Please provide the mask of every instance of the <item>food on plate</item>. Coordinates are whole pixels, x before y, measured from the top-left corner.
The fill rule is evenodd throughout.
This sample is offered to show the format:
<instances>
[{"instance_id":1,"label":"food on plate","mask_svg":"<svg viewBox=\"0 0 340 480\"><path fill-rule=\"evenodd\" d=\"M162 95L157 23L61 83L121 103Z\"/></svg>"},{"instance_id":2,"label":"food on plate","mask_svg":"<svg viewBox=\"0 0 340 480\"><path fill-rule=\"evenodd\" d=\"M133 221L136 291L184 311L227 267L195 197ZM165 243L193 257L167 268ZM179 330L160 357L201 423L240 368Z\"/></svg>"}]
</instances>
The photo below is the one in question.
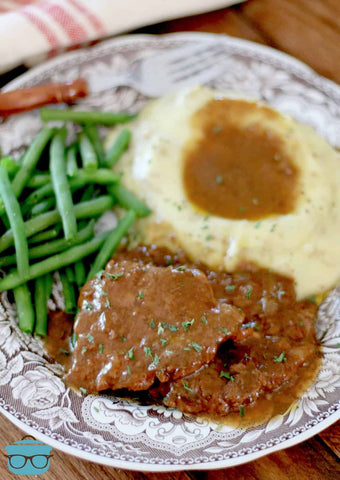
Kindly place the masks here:
<instances>
[{"instance_id":1,"label":"food on plate","mask_svg":"<svg viewBox=\"0 0 340 480\"><path fill-rule=\"evenodd\" d=\"M113 124L130 120L133 116L121 113L89 112L77 112L67 111L62 114L73 119L74 113L83 124L76 141L66 146L67 127L57 128L44 127L18 161L8 156L0 160L0 252L3 252L0 262L4 274L0 280L0 291L13 290L18 314L19 326L24 332L44 336L47 332L47 302L52 290L52 273L58 269L65 299L65 311L73 314L76 310L76 294L86 281L87 276L92 276L105 265L137 216L149 214L149 209L132 194L119 184L119 176L111 170L114 156L122 153L129 143L129 130L125 128L124 141L118 140L106 156L97 128L93 123ZM128 211L113 229L108 228L99 235L95 235L94 224L99 217L112 207L116 201ZM53 118L62 112L52 110L41 114ZM90 257L86 265L81 261L86 257ZM112 184L117 184L115 189L111 190Z\"/></svg>"},{"instance_id":2,"label":"food on plate","mask_svg":"<svg viewBox=\"0 0 340 480\"><path fill-rule=\"evenodd\" d=\"M0 279L0 290L12 289L16 300L20 329L44 337L47 353L65 365L65 382L85 394L110 389L121 395L143 395L143 401L154 402L190 413L224 416L235 413L248 418L258 409L272 415L284 412L314 378L321 362L314 327L317 311L316 295L324 295L339 279L340 179L337 175L339 155L309 127L300 124L262 103L198 87L171 94L149 103L138 116L117 113L42 109L42 120L79 122L81 127L76 139L66 145L67 129L45 126L17 166L10 157L0 162L2 232L0 237L1 265L6 274ZM47 323L47 302L52 290L51 274L57 269L64 294L64 312L52 312ZM109 136L105 151L97 125L119 124ZM106 214L115 206L119 224L108 227ZM35 301L32 305L32 284Z\"/></svg>"},{"instance_id":3,"label":"food on plate","mask_svg":"<svg viewBox=\"0 0 340 480\"><path fill-rule=\"evenodd\" d=\"M79 309L74 329L77 338L72 357L72 367L65 377L68 383L78 388L83 387L89 392L125 388L136 391L149 389L156 379L162 382L179 379L196 371L214 359L218 346L229 338L234 338L245 316L236 308L216 300L211 287L205 275L197 269L183 266L173 267L161 267L120 258L119 254L107 264L104 271L93 278L82 288L78 303Z\"/></svg>"},{"instance_id":4,"label":"food on plate","mask_svg":"<svg viewBox=\"0 0 340 480\"><path fill-rule=\"evenodd\" d=\"M264 268L270 268L295 279L298 299L326 291L339 282L338 260L340 256L340 199L339 154L309 126L303 125L262 103L242 98L232 98L215 91L201 87L178 92L150 102L129 126L133 133L130 146L115 166L115 171L122 174L121 185L127 187L152 210L152 215L135 223L137 241L184 249L191 259L201 261L215 269L223 268L234 272L243 261L252 262ZM108 145L118 133L114 130Z\"/></svg>"},{"instance_id":5,"label":"food on plate","mask_svg":"<svg viewBox=\"0 0 340 480\"><path fill-rule=\"evenodd\" d=\"M307 380L313 378L319 366L320 355L314 329L317 306L312 300L296 301L293 281L287 277L248 265L238 272L213 271L202 264L192 264L182 251L174 253L166 248L140 246L134 250L117 252L105 269L83 287L79 300L79 311L74 329L76 339L73 350L63 337L60 347L73 355L65 357L68 363L67 383L88 393L110 389L114 390L125 389L131 394L148 389L149 400L187 412L225 416L232 412L247 412L247 419L259 400L264 404L264 416L269 410L282 411L300 395ZM55 349L57 342L54 338L47 347Z\"/></svg>"}]
</instances>

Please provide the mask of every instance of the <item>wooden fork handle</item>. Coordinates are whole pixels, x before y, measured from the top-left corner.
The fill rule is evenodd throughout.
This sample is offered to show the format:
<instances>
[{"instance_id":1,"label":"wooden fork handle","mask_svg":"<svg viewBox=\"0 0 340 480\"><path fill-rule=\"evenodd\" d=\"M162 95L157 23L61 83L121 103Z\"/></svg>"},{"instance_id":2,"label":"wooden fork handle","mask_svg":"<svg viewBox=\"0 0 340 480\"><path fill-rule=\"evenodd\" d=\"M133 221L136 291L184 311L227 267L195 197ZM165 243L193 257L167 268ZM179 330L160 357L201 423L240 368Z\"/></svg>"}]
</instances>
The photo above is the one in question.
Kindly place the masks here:
<instances>
[{"instance_id":1,"label":"wooden fork handle","mask_svg":"<svg viewBox=\"0 0 340 480\"><path fill-rule=\"evenodd\" d=\"M66 103L72 103L77 99L88 95L88 85L85 79L79 78L74 81L67 83L52 83L41 85L35 87L11 91L4 93L0 93L0 116L8 116L12 114L29 110L49 104Z\"/></svg>"}]
</instances>

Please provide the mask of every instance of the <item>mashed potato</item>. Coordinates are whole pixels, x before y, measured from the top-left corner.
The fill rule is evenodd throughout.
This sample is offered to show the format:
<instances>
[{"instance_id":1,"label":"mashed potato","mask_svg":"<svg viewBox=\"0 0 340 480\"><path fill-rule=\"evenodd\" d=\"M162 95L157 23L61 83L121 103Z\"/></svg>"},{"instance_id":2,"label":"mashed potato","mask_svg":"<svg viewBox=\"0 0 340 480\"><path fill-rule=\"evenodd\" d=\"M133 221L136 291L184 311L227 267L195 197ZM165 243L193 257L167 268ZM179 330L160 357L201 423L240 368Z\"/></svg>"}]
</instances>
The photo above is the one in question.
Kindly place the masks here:
<instances>
[{"instance_id":1,"label":"mashed potato","mask_svg":"<svg viewBox=\"0 0 340 480\"><path fill-rule=\"evenodd\" d=\"M298 299L323 292L336 285L339 280L340 239L340 156L313 129L275 111L267 106L244 99L226 99L228 125L221 125L214 120L222 116L209 110L217 100L227 98L222 94L200 87L169 95L149 103L129 126L133 132L131 145L115 167L117 172L122 172L122 184L147 204L152 211L151 216L137 221L135 227L136 242L154 243L172 248L183 248L191 259L203 262L212 268L235 271L242 262L250 262L295 278ZM217 155L214 149L214 138L228 149L231 144L244 146L255 133L254 151L263 147L268 170L262 174L262 164L247 168L244 158L235 162L219 176ZM206 130L211 130L211 150L206 141ZM118 132L116 128L107 140L110 145ZM204 121L197 115L206 108ZM282 169L275 164L282 160ZM200 169L205 161L205 171ZM267 161L273 156L273 164ZM256 154L251 150L255 161Z\"/></svg>"}]
</instances>

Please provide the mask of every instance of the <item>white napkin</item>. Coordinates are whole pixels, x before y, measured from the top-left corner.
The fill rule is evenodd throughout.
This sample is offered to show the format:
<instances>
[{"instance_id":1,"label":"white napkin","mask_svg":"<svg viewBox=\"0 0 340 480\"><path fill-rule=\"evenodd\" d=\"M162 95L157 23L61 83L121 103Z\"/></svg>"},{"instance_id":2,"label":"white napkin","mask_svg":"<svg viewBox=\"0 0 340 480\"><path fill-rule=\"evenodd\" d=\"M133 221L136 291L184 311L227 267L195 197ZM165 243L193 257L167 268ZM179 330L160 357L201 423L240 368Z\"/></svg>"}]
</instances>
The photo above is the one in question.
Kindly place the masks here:
<instances>
[{"instance_id":1,"label":"white napkin","mask_svg":"<svg viewBox=\"0 0 340 480\"><path fill-rule=\"evenodd\" d=\"M2 0L0 4L0 74L22 63L36 63L68 49L102 38L154 23L222 8L244 0Z\"/></svg>"}]
</instances>

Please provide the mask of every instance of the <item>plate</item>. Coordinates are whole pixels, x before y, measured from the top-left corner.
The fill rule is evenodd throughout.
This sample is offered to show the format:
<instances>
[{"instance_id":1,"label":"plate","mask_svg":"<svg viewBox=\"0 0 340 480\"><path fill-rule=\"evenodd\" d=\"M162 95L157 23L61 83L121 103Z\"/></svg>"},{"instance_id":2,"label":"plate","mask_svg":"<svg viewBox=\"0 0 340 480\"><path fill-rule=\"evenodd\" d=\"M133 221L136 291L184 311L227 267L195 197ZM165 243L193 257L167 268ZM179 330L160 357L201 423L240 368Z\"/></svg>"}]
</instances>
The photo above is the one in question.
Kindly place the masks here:
<instances>
[{"instance_id":1,"label":"plate","mask_svg":"<svg viewBox=\"0 0 340 480\"><path fill-rule=\"evenodd\" d=\"M0 319L0 410L11 421L23 430L54 447L81 458L119 468L146 471L160 471L223 468L240 464L301 442L321 431L340 418L340 321L340 287L332 291L319 309L316 331L322 345L323 362L318 377L305 394L286 412L257 427L242 429L219 425L158 406L141 406L110 395L91 395L83 397L66 388L61 379L61 367L48 361L39 340L23 333L17 328L15 307L5 293L1 293ZM291 57L266 47L226 36L197 33L182 33L155 37L142 35L127 36L107 41L90 48L67 53L31 70L8 85L8 89L26 87L45 82L72 80L88 73L105 71L114 74L128 70L135 59L161 51L215 41L225 52L225 72L209 82L209 86L224 90L229 90L266 101L277 109L311 125L334 146L340 146L340 88ZM7 118L0 125L0 144L4 153L19 156L42 126L37 111ZM76 108L88 109L137 111L149 100L131 88L122 87L82 99ZM63 304L60 285L55 281L50 309L62 308Z\"/></svg>"}]
</instances>

